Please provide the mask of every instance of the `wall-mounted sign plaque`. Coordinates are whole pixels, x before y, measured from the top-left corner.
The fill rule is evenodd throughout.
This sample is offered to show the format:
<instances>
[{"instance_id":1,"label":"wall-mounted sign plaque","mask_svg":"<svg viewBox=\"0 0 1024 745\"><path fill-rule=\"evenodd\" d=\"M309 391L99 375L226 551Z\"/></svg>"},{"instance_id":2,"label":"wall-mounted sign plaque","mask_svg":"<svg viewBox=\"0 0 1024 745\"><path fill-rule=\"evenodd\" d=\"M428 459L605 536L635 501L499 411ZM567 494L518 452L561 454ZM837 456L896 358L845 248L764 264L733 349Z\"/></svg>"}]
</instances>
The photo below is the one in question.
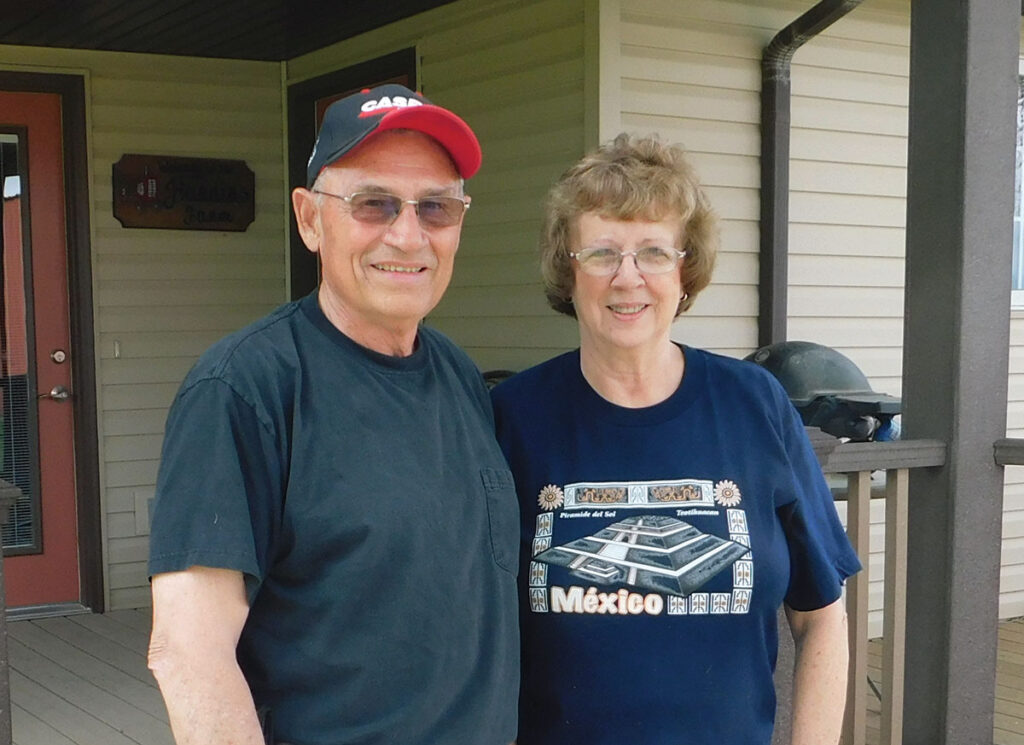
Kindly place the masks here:
<instances>
[{"instance_id":1,"label":"wall-mounted sign plaque","mask_svg":"<svg viewBox=\"0 0 1024 745\"><path fill-rule=\"evenodd\" d=\"M254 218L255 176L244 161L151 155L125 154L113 167L113 216L125 227L229 231L244 231Z\"/></svg>"}]
</instances>

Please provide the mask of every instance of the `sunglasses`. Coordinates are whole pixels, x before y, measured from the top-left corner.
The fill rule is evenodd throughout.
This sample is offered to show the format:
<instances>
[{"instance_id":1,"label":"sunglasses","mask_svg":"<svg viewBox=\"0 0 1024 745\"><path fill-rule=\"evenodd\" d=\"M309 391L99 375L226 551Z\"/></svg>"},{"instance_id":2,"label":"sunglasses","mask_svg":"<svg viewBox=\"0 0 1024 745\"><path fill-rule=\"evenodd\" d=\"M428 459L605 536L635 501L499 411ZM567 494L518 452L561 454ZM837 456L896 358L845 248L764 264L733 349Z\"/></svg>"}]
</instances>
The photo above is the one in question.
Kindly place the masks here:
<instances>
[{"instance_id":1,"label":"sunglasses","mask_svg":"<svg viewBox=\"0 0 1024 745\"><path fill-rule=\"evenodd\" d=\"M385 193L359 192L346 196L315 190L313 192L345 201L353 218L360 222L376 225L389 225L395 221L406 204L413 205L421 226L425 228L440 228L453 226L459 223L470 206L469 199L450 196L434 196L424 197L418 200L405 200L396 195Z\"/></svg>"}]
</instances>

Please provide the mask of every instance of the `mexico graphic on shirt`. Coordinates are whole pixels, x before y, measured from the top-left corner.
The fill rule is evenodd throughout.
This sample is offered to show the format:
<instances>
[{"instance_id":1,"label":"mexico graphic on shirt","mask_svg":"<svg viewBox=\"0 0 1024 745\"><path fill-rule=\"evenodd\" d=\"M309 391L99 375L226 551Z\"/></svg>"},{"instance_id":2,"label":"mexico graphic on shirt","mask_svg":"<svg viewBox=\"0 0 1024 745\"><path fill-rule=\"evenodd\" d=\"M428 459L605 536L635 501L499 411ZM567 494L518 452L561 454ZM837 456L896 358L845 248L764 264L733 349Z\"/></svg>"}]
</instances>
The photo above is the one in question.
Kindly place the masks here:
<instances>
[{"instance_id":1,"label":"mexico graphic on shirt","mask_svg":"<svg viewBox=\"0 0 1024 745\"><path fill-rule=\"evenodd\" d=\"M539 493L528 579L531 610L536 613L557 613L625 615L747 614L753 589L754 567L747 519L738 485L728 480L683 479L668 481L581 483L545 486ZM561 543L557 537L571 521L581 519L601 529ZM729 591L701 591L709 580L728 570L733 576ZM581 584L549 585L549 567L562 567ZM688 519L706 524L709 517L724 525L728 535L720 536L697 529Z\"/></svg>"}]
</instances>

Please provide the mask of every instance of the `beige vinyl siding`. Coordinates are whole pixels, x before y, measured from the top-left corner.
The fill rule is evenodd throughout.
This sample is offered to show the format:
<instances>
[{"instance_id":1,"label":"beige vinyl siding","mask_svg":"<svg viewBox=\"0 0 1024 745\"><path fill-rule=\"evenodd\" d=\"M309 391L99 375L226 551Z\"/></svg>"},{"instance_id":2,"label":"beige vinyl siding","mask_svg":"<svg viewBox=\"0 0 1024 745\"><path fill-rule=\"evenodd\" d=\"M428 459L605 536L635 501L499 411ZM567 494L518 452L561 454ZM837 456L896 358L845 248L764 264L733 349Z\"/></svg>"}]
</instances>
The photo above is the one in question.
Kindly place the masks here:
<instances>
[{"instance_id":1,"label":"beige vinyl siding","mask_svg":"<svg viewBox=\"0 0 1024 745\"><path fill-rule=\"evenodd\" d=\"M551 182L584 151L584 3L580 0L543 0L528 2L461 0L294 60L287 65L290 84L326 73L399 49L415 45L419 59L419 86L426 96L463 116L479 137L484 155L481 172L466 184L474 203L467 215L452 286L427 321L463 346L482 369L521 369L576 345L576 327L569 319L559 320L544 302L536 256L541 200Z\"/></svg>"},{"instance_id":2,"label":"beige vinyl siding","mask_svg":"<svg viewBox=\"0 0 1024 745\"><path fill-rule=\"evenodd\" d=\"M906 129L907 29L904 16L886 10L869 15L862 7L797 52L793 68L789 338L811 340L837 347L855 359L880 389L898 393L901 335ZM808 8L805 2L672 2L668 0L641 0L621 3L621 129L641 133L656 132L667 140L682 143L690 152L723 222L723 250L713 283L675 330L676 338L741 357L756 348L760 163L760 62L762 49L777 32ZM897 318L882 338L858 331L881 318Z\"/></svg>"},{"instance_id":3,"label":"beige vinyl siding","mask_svg":"<svg viewBox=\"0 0 1024 745\"><path fill-rule=\"evenodd\" d=\"M1007 467L1005 474L1002 537L1002 567L1000 579L1000 614L1003 618L1024 615L1024 467ZM1016 310L1011 313L1010 332L1007 433L1009 437L1024 437L1024 311Z\"/></svg>"},{"instance_id":4,"label":"beige vinyl siding","mask_svg":"<svg viewBox=\"0 0 1024 745\"><path fill-rule=\"evenodd\" d=\"M1002 553L1002 566L1000 578L1000 618L1006 618L1024 615L1024 467L1006 467L1003 500ZM1010 315L1010 332L1007 431L1009 437L1024 437L1024 310L1013 310ZM1010 269L1008 265L1007 276L1009 281ZM993 536L991 540L997 540L1000 536Z\"/></svg>"},{"instance_id":5,"label":"beige vinyl siding","mask_svg":"<svg viewBox=\"0 0 1024 745\"><path fill-rule=\"evenodd\" d=\"M549 184L592 143L623 130L658 133L689 148L723 221L723 247L714 282L673 332L679 340L741 358L757 344L761 49L775 33L814 4L807 0L459 0L290 61L285 67L285 84L296 83L409 46L417 49L419 85L429 97L460 112L480 135L484 168L466 187L475 200L468 215L452 288L428 321L464 345L481 367L519 369L577 344L575 323L548 310L540 288L535 251L542 199ZM270 64L0 46L0 68L85 74L87 85L101 473L109 608L148 604L144 564L148 540L147 501L152 495L166 408L187 368L212 341L267 311L284 298L287 241L281 67ZM797 51L793 65L789 337L834 345L862 366L876 390L900 394L904 256L909 0L871 0ZM111 216L110 165L128 151L245 159L257 175L257 220L241 234L123 229ZM1024 615L1024 468L1008 468L1006 477L1001 616ZM1024 310L1012 313L1008 434L1024 437ZM874 545L881 547L881 511L872 516ZM871 576L881 575L881 554L871 555ZM871 587L874 608L880 606L881 586Z\"/></svg>"},{"instance_id":6,"label":"beige vinyl siding","mask_svg":"<svg viewBox=\"0 0 1024 745\"><path fill-rule=\"evenodd\" d=\"M880 10L863 5L801 49L794 57L792 133L789 337L805 338L840 349L858 364L876 389L899 396L901 390L907 133L909 84L909 8Z\"/></svg>"},{"instance_id":7,"label":"beige vinyl siding","mask_svg":"<svg viewBox=\"0 0 1024 745\"><path fill-rule=\"evenodd\" d=\"M810 340L840 349L858 364L876 390L901 395L909 48L909 3L893 0L862 5L796 52L792 69L792 106L788 338ZM780 29L806 11L810 4L773 0L746 2L723 0L633 0L621 3L620 86L622 130L658 132L666 139L686 145L723 219L723 254L712 286L675 330L676 338L735 356L744 356L756 347L759 156L760 51ZM1008 468L1005 476L1001 617L1024 614L1024 469ZM1024 312L1013 312L1008 412L1010 436L1024 436ZM872 507L872 544L880 550L884 535L882 503ZM872 626L880 630L881 581L871 582ZM868 565L871 577L882 577L882 552L875 550Z\"/></svg>"},{"instance_id":8,"label":"beige vinyl siding","mask_svg":"<svg viewBox=\"0 0 1024 745\"><path fill-rule=\"evenodd\" d=\"M0 67L42 72L69 72L86 74L94 297L105 573L109 609L149 605L146 563L148 548L148 502L153 493L167 407L189 367L212 342L265 313L285 299L285 188L282 130L281 68L279 64L0 46ZM244 160L256 178L256 219L243 233L123 228L112 216L111 167L125 152Z\"/></svg>"},{"instance_id":9,"label":"beige vinyl siding","mask_svg":"<svg viewBox=\"0 0 1024 745\"><path fill-rule=\"evenodd\" d=\"M722 249L712 284L674 328L675 339L736 357L752 352L757 343L760 114L760 48L771 35L772 17L783 18L785 14L728 2L672 2L665 0L620 2L620 53L619 76L621 117L613 131L602 131L602 140L610 139L620 130L640 134L657 133L663 140L682 144L688 150L709 195L722 220Z\"/></svg>"},{"instance_id":10,"label":"beige vinyl siding","mask_svg":"<svg viewBox=\"0 0 1024 745\"><path fill-rule=\"evenodd\" d=\"M1000 581L1000 613L1002 618L1024 614L1024 468L1018 466L1006 468L1004 495L1001 556L1002 554L1002 569ZM1024 309L1014 309L1010 317L1010 333L1007 436L1020 438L1024 437ZM1022 55L1018 70L1024 71L1024 55ZM1024 48L1024 30L1022 30L1022 48Z\"/></svg>"}]
</instances>

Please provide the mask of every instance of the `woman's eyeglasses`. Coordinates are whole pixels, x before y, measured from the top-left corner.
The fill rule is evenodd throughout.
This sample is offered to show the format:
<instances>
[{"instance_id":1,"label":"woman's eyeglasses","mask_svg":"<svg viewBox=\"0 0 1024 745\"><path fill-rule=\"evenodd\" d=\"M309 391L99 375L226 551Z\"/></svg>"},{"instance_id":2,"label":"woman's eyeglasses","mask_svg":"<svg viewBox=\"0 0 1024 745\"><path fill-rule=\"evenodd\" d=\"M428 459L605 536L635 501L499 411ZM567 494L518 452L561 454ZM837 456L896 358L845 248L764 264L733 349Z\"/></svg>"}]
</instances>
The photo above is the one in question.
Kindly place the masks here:
<instances>
[{"instance_id":1,"label":"woman's eyeglasses","mask_svg":"<svg viewBox=\"0 0 1024 745\"><path fill-rule=\"evenodd\" d=\"M346 196L315 190L314 193L332 197L346 202L354 219L364 223L376 225L389 225L395 221L406 204L413 205L421 226L425 228L441 228L459 224L470 205L469 199L450 196L436 196L424 197L418 200L405 200L396 195L385 193L359 192Z\"/></svg>"},{"instance_id":2,"label":"woman's eyeglasses","mask_svg":"<svg viewBox=\"0 0 1024 745\"><path fill-rule=\"evenodd\" d=\"M686 254L685 251L665 247L649 246L630 252L624 252L608 247L598 247L586 248L568 255L577 261L581 270L585 273L594 276L610 276L618 271L624 258L629 256L633 257L637 270L644 274L660 274L667 273L675 269Z\"/></svg>"}]
</instances>

